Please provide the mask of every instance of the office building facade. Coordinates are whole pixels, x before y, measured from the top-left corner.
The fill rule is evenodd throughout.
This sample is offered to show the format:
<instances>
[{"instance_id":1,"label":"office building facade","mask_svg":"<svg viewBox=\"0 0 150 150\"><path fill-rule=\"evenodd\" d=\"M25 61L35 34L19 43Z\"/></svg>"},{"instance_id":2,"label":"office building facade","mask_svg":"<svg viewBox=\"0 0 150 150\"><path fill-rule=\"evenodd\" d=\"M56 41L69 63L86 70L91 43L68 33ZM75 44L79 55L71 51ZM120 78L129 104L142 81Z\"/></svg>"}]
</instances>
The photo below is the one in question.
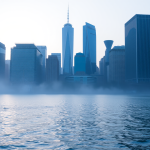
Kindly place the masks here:
<instances>
[{"instance_id":1,"label":"office building facade","mask_svg":"<svg viewBox=\"0 0 150 150\"><path fill-rule=\"evenodd\" d=\"M5 60L5 79L8 83L10 80L10 60Z\"/></svg>"},{"instance_id":2,"label":"office building facade","mask_svg":"<svg viewBox=\"0 0 150 150\"><path fill-rule=\"evenodd\" d=\"M85 23L87 24L83 26L83 52L86 58L86 74L94 74L96 71L96 31L95 26L92 25L88 23Z\"/></svg>"},{"instance_id":3,"label":"office building facade","mask_svg":"<svg viewBox=\"0 0 150 150\"><path fill-rule=\"evenodd\" d=\"M11 53L10 70L10 81L15 84L40 84L42 80L42 55L40 51L38 49L34 44L16 44L16 46L11 49Z\"/></svg>"},{"instance_id":4,"label":"office building facade","mask_svg":"<svg viewBox=\"0 0 150 150\"><path fill-rule=\"evenodd\" d=\"M145 83L150 82L150 40L150 15L134 15L125 25L125 49L126 75L126 80L127 82L136 83Z\"/></svg>"},{"instance_id":5,"label":"office building facade","mask_svg":"<svg viewBox=\"0 0 150 150\"><path fill-rule=\"evenodd\" d=\"M124 83L125 81L125 46L115 46L114 48L109 51L109 82L114 83Z\"/></svg>"},{"instance_id":6,"label":"office building facade","mask_svg":"<svg viewBox=\"0 0 150 150\"><path fill-rule=\"evenodd\" d=\"M46 58L46 82L47 84L52 83L53 83L59 80L59 61L56 55L49 55L47 60Z\"/></svg>"},{"instance_id":7,"label":"office building facade","mask_svg":"<svg viewBox=\"0 0 150 150\"><path fill-rule=\"evenodd\" d=\"M79 75L84 74L85 74L86 68L86 59L83 53L77 53L74 58L74 74L76 75L77 74L81 74Z\"/></svg>"},{"instance_id":8,"label":"office building facade","mask_svg":"<svg viewBox=\"0 0 150 150\"><path fill-rule=\"evenodd\" d=\"M99 61L100 75L104 75L104 66L103 61L104 63L104 57L100 59L102 60Z\"/></svg>"},{"instance_id":9,"label":"office building facade","mask_svg":"<svg viewBox=\"0 0 150 150\"><path fill-rule=\"evenodd\" d=\"M42 80L44 83L46 76L46 65L47 51L47 47L45 46L36 46L41 53L43 57L42 58Z\"/></svg>"},{"instance_id":10,"label":"office building facade","mask_svg":"<svg viewBox=\"0 0 150 150\"><path fill-rule=\"evenodd\" d=\"M51 53L51 55L56 55L58 59L59 63L59 76L61 73L61 53Z\"/></svg>"},{"instance_id":11,"label":"office building facade","mask_svg":"<svg viewBox=\"0 0 150 150\"><path fill-rule=\"evenodd\" d=\"M63 74L72 74L73 70L73 52L74 36L74 29L70 23L69 22L69 11L68 14L68 20L67 25L66 23L62 29L62 60Z\"/></svg>"},{"instance_id":12,"label":"office building facade","mask_svg":"<svg viewBox=\"0 0 150 150\"><path fill-rule=\"evenodd\" d=\"M0 42L0 80L3 79L4 79L5 75L5 51L6 49L4 44Z\"/></svg>"}]
</instances>

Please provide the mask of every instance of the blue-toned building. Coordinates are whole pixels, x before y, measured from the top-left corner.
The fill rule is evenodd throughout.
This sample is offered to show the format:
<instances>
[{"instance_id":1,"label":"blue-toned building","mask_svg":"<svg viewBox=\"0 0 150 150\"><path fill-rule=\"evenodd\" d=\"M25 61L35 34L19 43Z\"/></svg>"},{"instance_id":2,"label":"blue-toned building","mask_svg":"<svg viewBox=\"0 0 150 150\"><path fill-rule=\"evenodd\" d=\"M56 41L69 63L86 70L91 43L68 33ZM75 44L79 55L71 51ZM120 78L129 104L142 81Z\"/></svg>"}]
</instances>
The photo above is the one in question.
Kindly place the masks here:
<instances>
[{"instance_id":1,"label":"blue-toned building","mask_svg":"<svg viewBox=\"0 0 150 150\"><path fill-rule=\"evenodd\" d=\"M59 77L59 61L57 56L55 55L50 55L49 55L47 60L46 58L46 83L49 84L53 83L58 81Z\"/></svg>"},{"instance_id":2,"label":"blue-toned building","mask_svg":"<svg viewBox=\"0 0 150 150\"><path fill-rule=\"evenodd\" d=\"M0 42L0 79L3 79L5 76L5 51L6 49L4 44Z\"/></svg>"},{"instance_id":3,"label":"blue-toned building","mask_svg":"<svg viewBox=\"0 0 150 150\"><path fill-rule=\"evenodd\" d=\"M86 58L86 74L94 74L96 71L96 31L95 26L92 25L88 23L85 23L87 24L83 26L83 52Z\"/></svg>"},{"instance_id":4,"label":"blue-toned building","mask_svg":"<svg viewBox=\"0 0 150 150\"><path fill-rule=\"evenodd\" d=\"M86 68L86 61L85 57L83 53L77 53L74 58L74 74L85 74Z\"/></svg>"},{"instance_id":5,"label":"blue-toned building","mask_svg":"<svg viewBox=\"0 0 150 150\"><path fill-rule=\"evenodd\" d=\"M119 83L117 84L124 83L125 81L125 46L114 46L113 49L112 48L109 52L109 82L114 83Z\"/></svg>"},{"instance_id":6,"label":"blue-toned building","mask_svg":"<svg viewBox=\"0 0 150 150\"><path fill-rule=\"evenodd\" d=\"M111 40L105 40L104 43L106 47L105 54L105 61L106 65L109 65L109 51L110 51L113 44L113 41Z\"/></svg>"},{"instance_id":7,"label":"blue-toned building","mask_svg":"<svg viewBox=\"0 0 150 150\"><path fill-rule=\"evenodd\" d=\"M68 23L64 25L64 27L62 29L62 60L63 74L72 74L73 70L73 49L74 33L74 29L70 23L69 22L69 11L68 14Z\"/></svg>"},{"instance_id":8,"label":"blue-toned building","mask_svg":"<svg viewBox=\"0 0 150 150\"><path fill-rule=\"evenodd\" d=\"M104 75L104 65L105 61L104 63L105 56L102 58L101 59L99 62L100 74L100 75Z\"/></svg>"},{"instance_id":9,"label":"blue-toned building","mask_svg":"<svg viewBox=\"0 0 150 150\"><path fill-rule=\"evenodd\" d=\"M126 75L126 81L130 82L131 83L145 83L150 82L150 15L138 15L138 14L134 16L125 24L125 49Z\"/></svg>"},{"instance_id":10,"label":"blue-toned building","mask_svg":"<svg viewBox=\"0 0 150 150\"><path fill-rule=\"evenodd\" d=\"M5 79L8 83L10 80L10 60L5 60Z\"/></svg>"},{"instance_id":11,"label":"blue-toned building","mask_svg":"<svg viewBox=\"0 0 150 150\"><path fill-rule=\"evenodd\" d=\"M61 73L61 53L51 53L51 55L53 55L57 56L59 63L59 76Z\"/></svg>"},{"instance_id":12,"label":"blue-toned building","mask_svg":"<svg viewBox=\"0 0 150 150\"><path fill-rule=\"evenodd\" d=\"M112 40L105 40L104 43L106 47L105 56L105 71L106 81L109 82L109 53L111 49L113 42Z\"/></svg>"},{"instance_id":13,"label":"blue-toned building","mask_svg":"<svg viewBox=\"0 0 150 150\"><path fill-rule=\"evenodd\" d=\"M11 53L10 70L10 81L15 84L37 84L41 83L42 79L42 55L38 48L33 44L16 44L16 46L11 49Z\"/></svg>"},{"instance_id":14,"label":"blue-toned building","mask_svg":"<svg viewBox=\"0 0 150 150\"><path fill-rule=\"evenodd\" d=\"M106 83L107 81L107 66L109 65L106 65L105 56L100 60L100 75L103 76L103 82Z\"/></svg>"},{"instance_id":15,"label":"blue-toned building","mask_svg":"<svg viewBox=\"0 0 150 150\"><path fill-rule=\"evenodd\" d=\"M94 76L68 76L66 77L65 78L65 82L71 85L75 85L73 84L80 85L92 85L96 84L97 78Z\"/></svg>"},{"instance_id":16,"label":"blue-toned building","mask_svg":"<svg viewBox=\"0 0 150 150\"><path fill-rule=\"evenodd\" d=\"M47 47L45 46L36 46L41 53L43 57L42 58L42 80L44 83L46 76L46 65L47 51Z\"/></svg>"}]
</instances>

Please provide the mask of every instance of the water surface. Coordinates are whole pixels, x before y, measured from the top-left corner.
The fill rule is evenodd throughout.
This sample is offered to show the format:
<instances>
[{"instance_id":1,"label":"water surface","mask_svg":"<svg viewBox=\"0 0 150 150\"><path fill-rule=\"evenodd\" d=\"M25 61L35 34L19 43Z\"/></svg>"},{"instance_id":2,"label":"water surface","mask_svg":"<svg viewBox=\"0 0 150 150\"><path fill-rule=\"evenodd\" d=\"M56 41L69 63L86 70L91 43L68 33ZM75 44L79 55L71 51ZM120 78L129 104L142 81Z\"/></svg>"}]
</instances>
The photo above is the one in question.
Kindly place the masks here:
<instances>
[{"instance_id":1,"label":"water surface","mask_svg":"<svg viewBox=\"0 0 150 150\"><path fill-rule=\"evenodd\" d=\"M104 150L111 149L111 150L128 149L143 150L150 149L150 97L146 97L126 96L122 95L118 96L112 95L25 95L0 95L0 149L63 149L69 149L67 150L80 149L84 150L93 149L91 150L98 149Z\"/></svg>"}]
</instances>

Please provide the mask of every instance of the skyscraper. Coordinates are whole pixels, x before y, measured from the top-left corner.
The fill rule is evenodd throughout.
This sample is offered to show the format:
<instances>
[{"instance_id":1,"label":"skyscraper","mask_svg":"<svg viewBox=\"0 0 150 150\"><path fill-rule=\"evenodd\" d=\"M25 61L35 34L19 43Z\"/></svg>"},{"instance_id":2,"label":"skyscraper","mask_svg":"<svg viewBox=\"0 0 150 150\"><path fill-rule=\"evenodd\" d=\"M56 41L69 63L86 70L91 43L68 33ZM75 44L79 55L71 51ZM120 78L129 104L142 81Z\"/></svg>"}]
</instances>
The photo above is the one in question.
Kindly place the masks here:
<instances>
[{"instance_id":1,"label":"skyscraper","mask_svg":"<svg viewBox=\"0 0 150 150\"><path fill-rule=\"evenodd\" d=\"M105 74L104 73L104 71L103 66L104 68L103 63L103 59L105 58L101 58L101 60L99 62L100 74L101 75Z\"/></svg>"},{"instance_id":2,"label":"skyscraper","mask_svg":"<svg viewBox=\"0 0 150 150\"><path fill-rule=\"evenodd\" d=\"M11 49L11 53L10 70L10 81L15 84L19 84L23 83L24 84L37 84L41 83L42 77L42 55L40 51L38 49L34 44L16 44L16 46Z\"/></svg>"},{"instance_id":3,"label":"skyscraper","mask_svg":"<svg viewBox=\"0 0 150 150\"><path fill-rule=\"evenodd\" d=\"M5 60L5 79L8 83L10 80L10 60Z\"/></svg>"},{"instance_id":4,"label":"skyscraper","mask_svg":"<svg viewBox=\"0 0 150 150\"><path fill-rule=\"evenodd\" d=\"M109 55L109 81L113 83L123 83L125 80L125 46L115 46L114 48L110 50Z\"/></svg>"},{"instance_id":5,"label":"skyscraper","mask_svg":"<svg viewBox=\"0 0 150 150\"><path fill-rule=\"evenodd\" d=\"M61 73L61 53L53 53L50 55L54 55L57 56L59 63L59 76Z\"/></svg>"},{"instance_id":6,"label":"skyscraper","mask_svg":"<svg viewBox=\"0 0 150 150\"><path fill-rule=\"evenodd\" d=\"M106 47L105 56L105 71L106 81L109 82L109 53L111 49L113 42L112 40L105 40L104 43Z\"/></svg>"},{"instance_id":7,"label":"skyscraper","mask_svg":"<svg viewBox=\"0 0 150 150\"><path fill-rule=\"evenodd\" d=\"M0 79L4 79L5 73L5 51L6 49L4 44L0 42Z\"/></svg>"},{"instance_id":8,"label":"skyscraper","mask_svg":"<svg viewBox=\"0 0 150 150\"><path fill-rule=\"evenodd\" d=\"M47 84L52 83L58 81L59 77L59 63L58 59L56 55L50 55L49 55L47 60L46 58L46 82Z\"/></svg>"},{"instance_id":9,"label":"skyscraper","mask_svg":"<svg viewBox=\"0 0 150 150\"><path fill-rule=\"evenodd\" d=\"M47 51L47 47L45 46L36 46L41 53L43 57L42 58L42 80L44 83L46 76L46 65Z\"/></svg>"},{"instance_id":10,"label":"skyscraper","mask_svg":"<svg viewBox=\"0 0 150 150\"><path fill-rule=\"evenodd\" d=\"M83 53L77 53L74 59L74 74L78 74L82 75L85 74L85 73L86 69L85 71L86 67L86 61L85 57Z\"/></svg>"},{"instance_id":11,"label":"skyscraper","mask_svg":"<svg viewBox=\"0 0 150 150\"><path fill-rule=\"evenodd\" d=\"M69 8L68 11L68 20L67 25L66 23L62 29L62 60L63 74L72 74L73 66L73 49L74 33L74 29L70 23L69 22Z\"/></svg>"},{"instance_id":12,"label":"skyscraper","mask_svg":"<svg viewBox=\"0 0 150 150\"><path fill-rule=\"evenodd\" d=\"M87 24L83 26L83 52L86 58L86 74L92 74L96 72L96 31L95 26L92 25L88 23L85 23Z\"/></svg>"},{"instance_id":13,"label":"skyscraper","mask_svg":"<svg viewBox=\"0 0 150 150\"><path fill-rule=\"evenodd\" d=\"M125 25L125 53L126 71L126 81L136 83L150 82L150 15L134 15Z\"/></svg>"},{"instance_id":14,"label":"skyscraper","mask_svg":"<svg viewBox=\"0 0 150 150\"><path fill-rule=\"evenodd\" d=\"M104 43L106 47L105 56L105 61L106 65L109 65L109 52L111 49L113 42L112 40L105 40Z\"/></svg>"}]
</instances>

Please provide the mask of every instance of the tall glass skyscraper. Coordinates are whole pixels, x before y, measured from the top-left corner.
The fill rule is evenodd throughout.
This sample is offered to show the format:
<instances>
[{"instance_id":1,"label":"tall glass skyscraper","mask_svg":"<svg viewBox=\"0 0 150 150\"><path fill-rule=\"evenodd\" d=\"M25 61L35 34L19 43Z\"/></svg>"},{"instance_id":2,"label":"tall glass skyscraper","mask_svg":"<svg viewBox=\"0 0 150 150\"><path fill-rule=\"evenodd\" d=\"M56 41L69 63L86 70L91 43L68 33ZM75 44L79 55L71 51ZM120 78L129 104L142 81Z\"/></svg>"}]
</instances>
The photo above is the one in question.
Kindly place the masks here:
<instances>
[{"instance_id":1,"label":"tall glass skyscraper","mask_svg":"<svg viewBox=\"0 0 150 150\"><path fill-rule=\"evenodd\" d=\"M3 79L5 75L5 49L6 49L4 44L0 42L0 79Z\"/></svg>"},{"instance_id":2,"label":"tall glass skyscraper","mask_svg":"<svg viewBox=\"0 0 150 150\"><path fill-rule=\"evenodd\" d=\"M73 49L74 33L74 29L70 23L69 22L69 10L68 13L68 20L67 25L66 23L62 29L62 60L63 74L72 74L73 68Z\"/></svg>"},{"instance_id":3,"label":"tall glass skyscraper","mask_svg":"<svg viewBox=\"0 0 150 150\"><path fill-rule=\"evenodd\" d=\"M133 82L133 83L150 82L150 15L136 15L130 19L125 25L125 49L126 75L126 81Z\"/></svg>"},{"instance_id":4,"label":"tall glass skyscraper","mask_svg":"<svg viewBox=\"0 0 150 150\"><path fill-rule=\"evenodd\" d=\"M88 23L85 23L87 24L83 26L83 52L86 58L86 74L92 74L96 72L96 31L95 26L92 25Z\"/></svg>"},{"instance_id":5,"label":"tall glass skyscraper","mask_svg":"<svg viewBox=\"0 0 150 150\"><path fill-rule=\"evenodd\" d=\"M47 51L47 47L45 46L36 46L41 53L43 57L42 58L42 80L44 83L46 76L46 65Z\"/></svg>"}]
</instances>

